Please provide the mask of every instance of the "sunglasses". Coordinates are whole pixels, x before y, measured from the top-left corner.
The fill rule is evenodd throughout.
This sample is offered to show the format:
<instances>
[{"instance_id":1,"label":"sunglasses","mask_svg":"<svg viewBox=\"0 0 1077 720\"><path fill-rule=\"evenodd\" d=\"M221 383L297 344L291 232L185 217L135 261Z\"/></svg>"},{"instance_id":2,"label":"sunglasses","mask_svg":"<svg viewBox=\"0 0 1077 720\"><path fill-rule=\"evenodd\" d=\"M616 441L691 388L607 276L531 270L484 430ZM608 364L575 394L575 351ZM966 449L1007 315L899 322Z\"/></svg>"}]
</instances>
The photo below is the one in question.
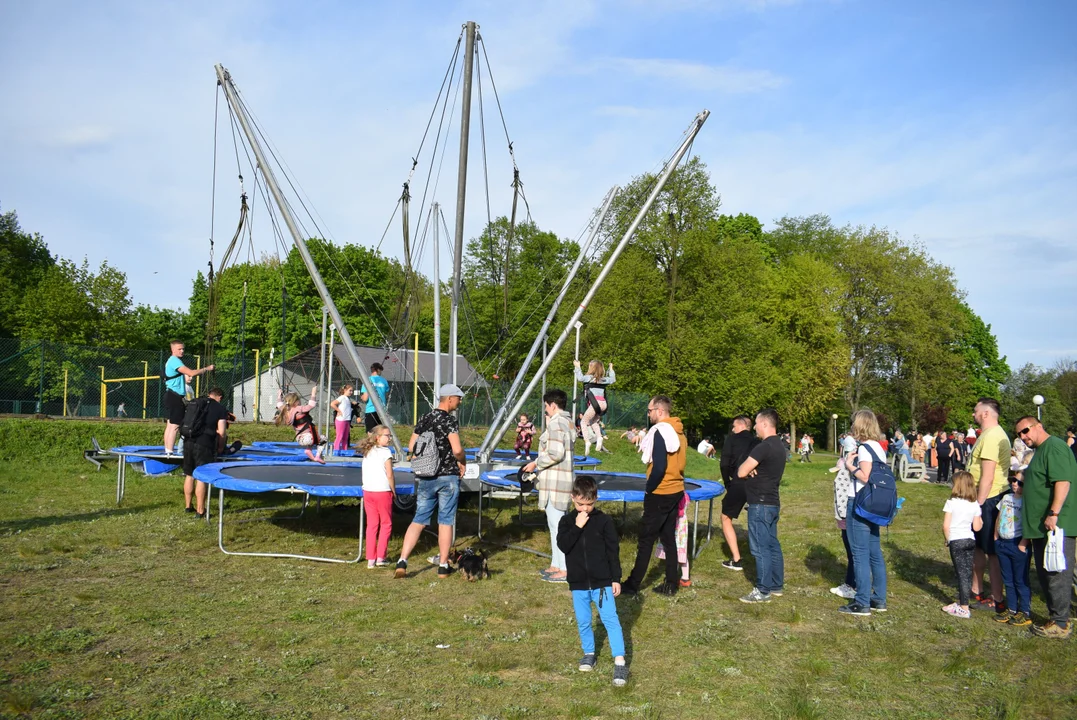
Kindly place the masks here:
<instances>
[{"instance_id":1,"label":"sunglasses","mask_svg":"<svg viewBox=\"0 0 1077 720\"><path fill-rule=\"evenodd\" d=\"M1029 433L1032 427L1033 426L1028 426L1018 431L1017 432L1018 435L1025 435Z\"/></svg>"},{"instance_id":2,"label":"sunglasses","mask_svg":"<svg viewBox=\"0 0 1077 720\"><path fill-rule=\"evenodd\" d=\"M1018 486L1022 486L1023 488L1024 482L1023 480L1012 480L1011 482L1016 485Z\"/></svg>"}]
</instances>

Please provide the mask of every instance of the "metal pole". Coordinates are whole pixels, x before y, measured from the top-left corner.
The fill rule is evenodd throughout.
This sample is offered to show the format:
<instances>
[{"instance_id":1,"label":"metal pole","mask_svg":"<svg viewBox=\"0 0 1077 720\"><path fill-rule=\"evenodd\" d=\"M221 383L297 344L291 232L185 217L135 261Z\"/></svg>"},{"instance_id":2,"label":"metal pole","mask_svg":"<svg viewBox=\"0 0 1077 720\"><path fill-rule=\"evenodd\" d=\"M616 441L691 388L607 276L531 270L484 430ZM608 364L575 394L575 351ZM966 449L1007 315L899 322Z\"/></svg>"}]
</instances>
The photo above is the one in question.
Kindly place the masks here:
<instances>
[{"instance_id":1,"label":"metal pole","mask_svg":"<svg viewBox=\"0 0 1077 720\"><path fill-rule=\"evenodd\" d=\"M45 342L43 341L40 347L41 351L39 380L39 391L36 406L36 412L41 414L43 407L44 378L45 370L45 363L46 355Z\"/></svg>"},{"instance_id":2,"label":"metal pole","mask_svg":"<svg viewBox=\"0 0 1077 720\"><path fill-rule=\"evenodd\" d=\"M143 419L146 419L147 415L146 407L148 394L148 361L143 361L144 368L143 387L143 410L142 415Z\"/></svg>"},{"instance_id":3,"label":"metal pole","mask_svg":"<svg viewBox=\"0 0 1077 720\"><path fill-rule=\"evenodd\" d=\"M418 379L419 335L416 331L415 336L415 346L413 360L413 426L417 424L418 389Z\"/></svg>"},{"instance_id":4,"label":"metal pole","mask_svg":"<svg viewBox=\"0 0 1077 720\"><path fill-rule=\"evenodd\" d=\"M321 298L340 332L341 339L365 386L372 388L368 373L343 320L325 285L294 219L288 204L279 187L272 169L266 161L261 147L251 127L245 111L239 100L230 75L222 65L216 65L215 69L226 99L232 108L251 146L267 186L271 192L303 261ZM389 429L397 457L403 457L403 451L389 415L376 392L371 392L370 397L380 418Z\"/></svg>"},{"instance_id":5,"label":"metal pole","mask_svg":"<svg viewBox=\"0 0 1077 720\"><path fill-rule=\"evenodd\" d=\"M99 366L101 373L101 383L100 385L101 389L100 393L101 397L100 402L100 418L106 418L107 387L105 380L105 370L104 366Z\"/></svg>"},{"instance_id":6,"label":"metal pole","mask_svg":"<svg viewBox=\"0 0 1077 720\"><path fill-rule=\"evenodd\" d=\"M194 395L196 398L200 396L200 375L196 375L194 385ZM201 359L200 355L196 355L196 371L201 369L200 361Z\"/></svg>"},{"instance_id":7,"label":"metal pole","mask_svg":"<svg viewBox=\"0 0 1077 720\"><path fill-rule=\"evenodd\" d=\"M548 337L548 332L555 316L568 291L570 285L578 271L588 251L598 234L620 188L616 185L607 193L587 240L581 247L580 251L562 286L561 290L550 309L547 316L506 396L504 403L495 417L480 448L479 455L482 462L488 460L489 453L496 444L496 440L504 435L512 421L512 415L506 415L506 411L514 400L517 392L525 377L526 373L537 353L541 342Z\"/></svg>"},{"instance_id":8,"label":"metal pole","mask_svg":"<svg viewBox=\"0 0 1077 720\"><path fill-rule=\"evenodd\" d=\"M472 94L472 80L475 51L476 23L468 20L466 27L462 93L461 126L454 251L454 264L450 336L451 382L457 384L458 324L458 318L460 299L460 285L464 239L464 227L469 135Z\"/></svg>"},{"instance_id":9,"label":"metal pole","mask_svg":"<svg viewBox=\"0 0 1077 720\"><path fill-rule=\"evenodd\" d=\"M68 405L67 401L68 391L68 368L64 367L64 387L63 410L63 414L66 418L68 414Z\"/></svg>"},{"instance_id":10,"label":"metal pole","mask_svg":"<svg viewBox=\"0 0 1077 720\"><path fill-rule=\"evenodd\" d=\"M260 352L258 348L254 348L255 363L254 386L253 419L254 423L260 421L259 411L260 403Z\"/></svg>"},{"instance_id":11,"label":"metal pole","mask_svg":"<svg viewBox=\"0 0 1077 720\"><path fill-rule=\"evenodd\" d=\"M437 396L441 385L441 319L440 315L441 309L440 299L441 295L440 278L440 245L438 219L441 213L439 204L435 202L432 206L433 220L433 242L434 248L433 257L434 303L434 318L433 322L434 338L434 373L433 390L434 404L438 402Z\"/></svg>"},{"instance_id":12,"label":"metal pole","mask_svg":"<svg viewBox=\"0 0 1077 720\"><path fill-rule=\"evenodd\" d=\"M574 360L579 361L580 331L582 327L582 322L575 322L575 339ZM578 383L574 371L573 376L573 384L572 407L573 422L575 422L576 408L578 393Z\"/></svg>"},{"instance_id":13,"label":"metal pole","mask_svg":"<svg viewBox=\"0 0 1077 720\"><path fill-rule=\"evenodd\" d=\"M542 353L543 365L548 366L547 360L548 356L548 338L543 336ZM544 398L546 392L546 372L542 373L541 394ZM542 420L542 426L545 431L546 425L546 415L543 411L541 414Z\"/></svg>"},{"instance_id":14,"label":"metal pole","mask_svg":"<svg viewBox=\"0 0 1077 720\"><path fill-rule=\"evenodd\" d=\"M325 437L328 437L328 431L330 427L335 427L335 416L332 415L332 410L329 404L330 398L333 394L332 388L335 351L335 325L330 325L329 330L329 349L327 355L328 368L327 373L325 404L326 432Z\"/></svg>"},{"instance_id":15,"label":"metal pole","mask_svg":"<svg viewBox=\"0 0 1077 720\"><path fill-rule=\"evenodd\" d=\"M550 363L562 347L571 330L593 298L609 273L614 263L633 236L640 223L686 152L710 114L706 109L697 115L687 133L683 142L665 166L650 194L620 241L614 249L595 281L568 322L536 374L522 394L509 414L510 419L520 412L525 400L534 389L540 379L545 373Z\"/></svg>"},{"instance_id":16,"label":"metal pole","mask_svg":"<svg viewBox=\"0 0 1077 720\"><path fill-rule=\"evenodd\" d=\"M325 388L326 345L327 339L328 311L323 305L322 312L322 320L320 350L320 361L318 379L318 389L323 398L322 403L328 403L328 394L324 392ZM323 421L321 434L323 438L327 437L326 432L327 429ZM316 417L324 414L321 412L317 412Z\"/></svg>"}]
</instances>

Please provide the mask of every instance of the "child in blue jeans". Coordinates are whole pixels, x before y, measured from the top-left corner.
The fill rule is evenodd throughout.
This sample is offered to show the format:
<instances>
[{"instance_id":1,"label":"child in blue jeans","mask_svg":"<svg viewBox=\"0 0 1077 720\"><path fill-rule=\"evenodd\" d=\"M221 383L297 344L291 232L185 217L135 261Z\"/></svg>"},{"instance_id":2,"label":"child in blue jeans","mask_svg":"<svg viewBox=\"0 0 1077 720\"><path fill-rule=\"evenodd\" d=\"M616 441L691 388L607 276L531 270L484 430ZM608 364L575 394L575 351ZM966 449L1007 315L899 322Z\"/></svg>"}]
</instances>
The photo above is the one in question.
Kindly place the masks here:
<instances>
[{"instance_id":1,"label":"child in blue jeans","mask_svg":"<svg viewBox=\"0 0 1077 720\"><path fill-rule=\"evenodd\" d=\"M1021 517L1022 508L1023 478L1021 473L1009 477L1011 492L1003 495L998 506L999 511L994 534L996 551L999 561L1005 592L1007 607L994 616L997 622L1023 627L1031 625L1030 610L1030 592L1029 575L1031 554L1026 547L1022 547L1023 533Z\"/></svg>"},{"instance_id":2,"label":"child in blue jeans","mask_svg":"<svg viewBox=\"0 0 1077 720\"><path fill-rule=\"evenodd\" d=\"M627 680L624 641L614 598L620 594L621 568L619 558L619 541L612 518L594 507L597 499L597 483L591 476L580 476L574 479L571 496L575 507L561 518L558 526L557 545L566 555L567 579L571 592L584 657L580 660L579 671L590 672L596 663L595 645L593 627L592 603L597 606L600 619L606 631L614 661L613 685L624 686Z\"/></svg>"}]
</instances>

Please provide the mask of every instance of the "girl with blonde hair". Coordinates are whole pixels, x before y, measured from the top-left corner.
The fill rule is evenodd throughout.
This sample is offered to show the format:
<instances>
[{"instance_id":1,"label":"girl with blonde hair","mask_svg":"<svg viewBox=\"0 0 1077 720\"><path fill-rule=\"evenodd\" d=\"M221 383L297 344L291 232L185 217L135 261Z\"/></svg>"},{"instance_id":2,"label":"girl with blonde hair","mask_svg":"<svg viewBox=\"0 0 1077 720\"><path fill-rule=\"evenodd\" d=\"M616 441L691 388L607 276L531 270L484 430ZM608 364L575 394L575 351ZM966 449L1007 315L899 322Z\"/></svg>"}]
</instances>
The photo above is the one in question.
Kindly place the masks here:
<instances>
[{"instance_id":1,"label":"girl with blonde hair","mask_svg":"<svg viewBox=\"0 0 1077 720\"><path fill-rule=\"evenodd\" d=\"M395 490L392 455L389 446L392 437L389 428L384 425L377 425L360 441L359 448L363 455L362 472L363 506L366 517L366 550L369 569L388 565L387 550L392 528L392 503Z\"/></svg>"},{"instance_id":2,"label":"girl with blonde hair","mask_svg":"<svg viewBox=\"0 0 1077 720\"><path fill-rule=\"evenodd\" d=\"M606 387L614 382L616 377L612 361L608 364L608 376L602 362L594 359L589 363L587 375L582 373L579 360L574 360L574 372L576 380L583 383L586 408L581 421L581 429L585 442L585 455L589 455L592 442L598 451L604 451L602 444L603 440L600 422L608 407L605 391Z\"/></svg>"},{"instance_id":3,"label":"girl with blonde hair","mask_svg":"<svg viewBox=\"0 0 1077 720\"><path fill-rule=\"evenodd\" d=\"M301 404L299 393L291 392L284 396L277 404L277 411L274 422L278 425L288 424L292 426L295 432L295 438L299 445L303 447L308 458L316 462L324 464L322 457L323 446L314 420L310 413L316 404L317 386L313 386L311 392L309 404ZM311 450L316 447L316 451Z\"/></svg>"},{"instance_id":4,"label":"girl with blonde hair","mask_svg":"<svg viewBox=\"0 0 1077 720\"><path fill-rule=\"evenodd\" d=\"M884 437L876 416L870 409L864 408L853 414L850 434L858 443L857 451L848 453L843 461L853 481L849 486L846 509L846 529L853 557L853 566L856 583L856 593L854 599L846 605L839 608L839 612L859 616L870 616L872 612L886 612L887 573L880 542L880 526L857 515L855 509L856 494L866 489L874 461L886 464L886 455L879 441Z\"/></svg>"},{"instance_id":5,"label":"girl with blonde hair","mask_svg":"<svg viewBox=\"0 0 1077 720\"><path fill-rule=\"evenodd\" d=\"M958 470L952 477L953 484L951 496L944 505L943 533L957 577L958 593L958 600L941 609L955 618L970 619L969 603L972 585L974 552L976 547L975 535L983 526L981 507L977 502L977 488L972 474L964 470Z\"/></svg>"}]
</instances>

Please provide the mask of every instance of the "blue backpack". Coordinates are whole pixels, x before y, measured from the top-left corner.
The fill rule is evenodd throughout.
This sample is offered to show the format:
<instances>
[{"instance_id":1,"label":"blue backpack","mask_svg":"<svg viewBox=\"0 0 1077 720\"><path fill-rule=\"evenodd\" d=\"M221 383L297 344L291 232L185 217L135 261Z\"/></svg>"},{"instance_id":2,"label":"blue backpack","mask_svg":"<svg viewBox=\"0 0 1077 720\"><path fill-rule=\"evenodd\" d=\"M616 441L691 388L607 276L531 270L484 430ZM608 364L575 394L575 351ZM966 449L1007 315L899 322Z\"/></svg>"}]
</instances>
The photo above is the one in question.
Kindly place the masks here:
<instances>
[{"instance_id":1,"label":"blue backpack","mask_svg":"<svg viewBox=\"0 0 1077 720\"><path fill-rule=\"evenodd\" d=\"M887 526L892 523L898 509L896 477L884 458L880 459L872 447L867 446L873 457L871 471L866 485L856 493L854 501L854 511L857 516L880 526Z\"/></svg>"}]
</instances>

